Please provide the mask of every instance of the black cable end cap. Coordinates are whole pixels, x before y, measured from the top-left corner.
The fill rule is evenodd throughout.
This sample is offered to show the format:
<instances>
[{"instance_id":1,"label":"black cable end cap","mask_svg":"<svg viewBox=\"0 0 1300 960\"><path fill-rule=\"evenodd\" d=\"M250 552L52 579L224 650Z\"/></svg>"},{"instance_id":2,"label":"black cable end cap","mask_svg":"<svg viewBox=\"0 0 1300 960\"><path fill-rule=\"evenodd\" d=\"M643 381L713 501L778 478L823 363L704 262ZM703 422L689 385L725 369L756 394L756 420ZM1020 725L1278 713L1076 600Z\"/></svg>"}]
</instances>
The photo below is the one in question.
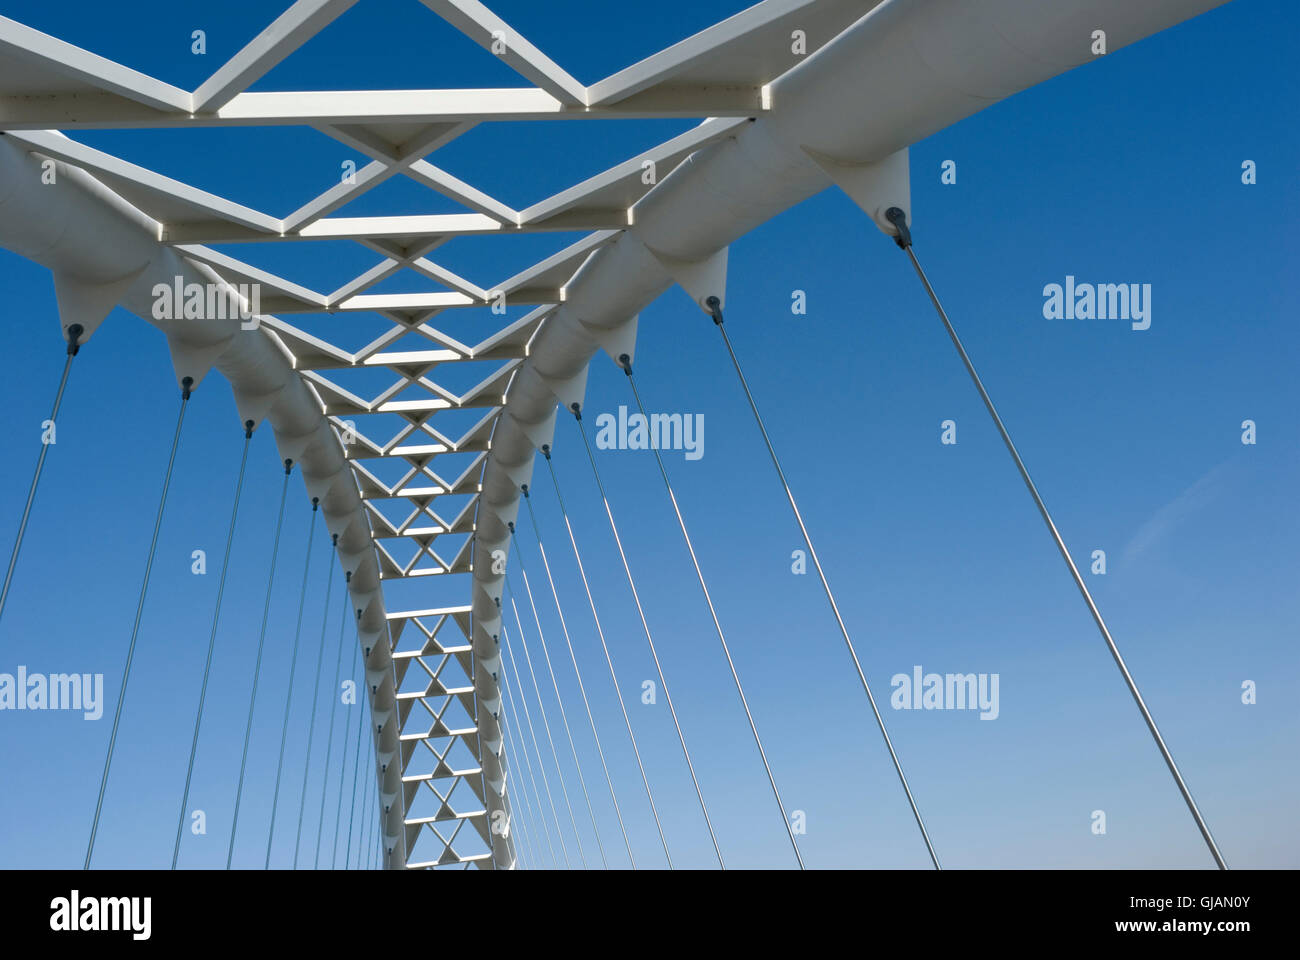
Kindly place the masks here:
<instances>
[{"instance_id":1,"label":"black cable end cap","mask_svg":"<svg viewBox=\"0 0 1300 960\"><path fill-rule=\"evenodd\" d=\"M192 389L194 385L194 378L189 376L183 377L181 382L182 390L182 397L183 401L187 401L192 394Z\"/></svg>"},{"instance_id":2,"label":"black cable end cap","mask_svg":"<svg viewBox=\"0 0 1300 960\"><path fill-rule=\"evenodd\" d=\"M548 461L551 459L550 446L549 444L543 444L540 449L543 454Z\"/></svg>"},{"instance_id":3,"label":"black cable end cap","mask_svg":"<svg viewBox=\"0 0 1300 960\"><path fill-rule=\"evenodd\" d=\"M631 377L632 371L630 356L628 354L624 353L619 355L618 362L623 368L626 375Z\"/></svg>"},{"instance_id":4,"label":"black cable end cap","mask_svg":"<svg viewBox=\"0 0 1300 960\"><path fill-rule=\"evenodd\" d=\"M76 356L80 348L80 339L84 332L84 328L81 324L73 323L66 328L68 341L67 352L68 356Z\"/></svg>"},{"instance_id":5,"label":"black cable end cap","mask_svg":"<svg viewBox=\"0 0 1300 960\"><path fill-rule=\"evenodd\" d=\"M912 238L906 220L906 213L900 207L889 207L885 213L885 218L897 229L897 234L894 239L899 248L905 250L912 246Z\"/></svg>"},{"instance_id":6,"label":"black cable end cap","mask_svg":"<svg viewBox=\"0 0 1300 960\"><path fill-rule=\"evenodd\" d=\"M570 408L578 421L582 421L580 404L576 401L570 404Z\"/></svg>"},{"instance_id":7,"label":"black cable end cap","mask_svg":"<svg viewBox=\"0 0 1300 960\"><path fill-rule=\"evenodd\" d=\"M705 299L705 305L714 320L715 324L720 325L723 323L723 317L720 300L716 295L711 295Z\"/></svg>"},{"instance_id":8,"label":"black cable end cap","mask_svg":"<svg viewBox=\"0 0 1300 960\"><path fill-rule=\"evenodd\" d=\"M313 497L312 502L313 512L316 512L318 510L319 502L319 497Z\"/></svg>"},{"instance_id":9,"label":"black cable end cap","mask_svg":"<svg viewBox=\"0 0 1300 960\"><path fill-rule=\"evenodd\" d=\"M255 422L251 419L244 422L245 432L245 439L251 439L255 426Z\"/></svg>"},{"instance_id":10,"label":"black cable end cap","mask_svg":"<svg viewBox=\"0 0 1300 960\"><path fill-rule=\"evenodd\" d=\"M289 458L284 459L285 475L287 476L291 473L293 462L293 460Z\"/></svg>"}]
</instances>

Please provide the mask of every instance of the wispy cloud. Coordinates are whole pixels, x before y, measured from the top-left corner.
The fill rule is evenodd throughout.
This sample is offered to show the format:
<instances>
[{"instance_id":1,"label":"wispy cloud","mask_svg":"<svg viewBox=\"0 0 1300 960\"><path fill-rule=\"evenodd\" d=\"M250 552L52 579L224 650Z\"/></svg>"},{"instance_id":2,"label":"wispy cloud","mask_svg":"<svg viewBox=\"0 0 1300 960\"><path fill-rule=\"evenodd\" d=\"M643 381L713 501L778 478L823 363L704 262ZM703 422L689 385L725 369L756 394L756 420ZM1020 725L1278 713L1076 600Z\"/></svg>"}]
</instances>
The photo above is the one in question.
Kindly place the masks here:
<instances>
[{"instance_id":1,"label":"wispy cloud","mask_svg":"<svg viewBox=\"0 0 1300 960\"><path fill-rule=\"evenodd\" d=\"M1124 547L1121 554L1122 560L1125 564L1131 563L1168 536L1188 517L1208 504L1223 492L1232 471L1234 461L1228 459L1210 470L1177 497L1157 510L1148 520L1143 523Z\"/></svg>"}]
</instances>

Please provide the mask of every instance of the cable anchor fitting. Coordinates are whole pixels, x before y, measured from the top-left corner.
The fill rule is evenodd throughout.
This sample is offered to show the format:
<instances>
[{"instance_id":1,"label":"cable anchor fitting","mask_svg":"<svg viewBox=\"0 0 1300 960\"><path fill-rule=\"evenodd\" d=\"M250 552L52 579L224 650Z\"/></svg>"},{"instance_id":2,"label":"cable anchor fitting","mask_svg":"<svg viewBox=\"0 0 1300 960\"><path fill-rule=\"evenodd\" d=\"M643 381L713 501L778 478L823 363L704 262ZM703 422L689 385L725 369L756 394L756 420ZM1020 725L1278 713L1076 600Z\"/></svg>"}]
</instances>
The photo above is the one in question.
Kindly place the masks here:
<instances>
[{"instance_id":1,"label":"cable anchor fitting","mask_svg":"<svg viewBox=\"0 0 1300 960\"><path fill-rule=\"evenodd\" d=\"M80 339L84 331L84 327L80 324L75 323L68 326L67 331L68 342L67 349L68 356L76 356L80 348Z\"/></svg>"},{"instance_id":2,"label":"cable anchor fitting","mask_svg":"<svg viewBox=\"0 0 1300 960\"><path fill-rule=\"evenodd\" d=\"M906 213L900 207L889 207L885 213L885 218L897 229L897 235L893 238L900 249L906 250L912 246L912 238L906 220Z\"/></svg>"}]
</instances>

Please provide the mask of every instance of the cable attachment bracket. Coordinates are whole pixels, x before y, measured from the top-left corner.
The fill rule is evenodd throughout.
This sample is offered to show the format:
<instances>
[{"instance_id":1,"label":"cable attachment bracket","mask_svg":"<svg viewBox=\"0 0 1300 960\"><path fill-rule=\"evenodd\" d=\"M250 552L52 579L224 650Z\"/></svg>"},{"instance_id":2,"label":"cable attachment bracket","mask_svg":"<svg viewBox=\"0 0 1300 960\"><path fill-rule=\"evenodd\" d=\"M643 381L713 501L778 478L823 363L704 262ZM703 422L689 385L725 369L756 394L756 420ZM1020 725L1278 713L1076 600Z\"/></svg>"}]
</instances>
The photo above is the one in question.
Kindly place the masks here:
<instances>
[{"instance_id":1,"label":"cable attachment bracket","mask_svg":"<svg viewBox=\"0 0 1300 960\"><path fill-rule=\"evenodd\" d=\"M67 327L67 336L68 340L67 353L70 356L76 356L80 348L80 338L84 332L84 328L81 324L73 323Z\"/></svg>"},{"instance_id":2,"label":"cable attachment bracket","mask_svg":"<svg viewBox=\"0 0 1300 960\"><path fill-rule=\"evenodd\" d=\"M885 213L885 217L897 230L894 240L901 249L906 250L912 246L912 240L909 228L906 221L906 214L900 207L889 207Z\"/></svg>"}]
</instances>

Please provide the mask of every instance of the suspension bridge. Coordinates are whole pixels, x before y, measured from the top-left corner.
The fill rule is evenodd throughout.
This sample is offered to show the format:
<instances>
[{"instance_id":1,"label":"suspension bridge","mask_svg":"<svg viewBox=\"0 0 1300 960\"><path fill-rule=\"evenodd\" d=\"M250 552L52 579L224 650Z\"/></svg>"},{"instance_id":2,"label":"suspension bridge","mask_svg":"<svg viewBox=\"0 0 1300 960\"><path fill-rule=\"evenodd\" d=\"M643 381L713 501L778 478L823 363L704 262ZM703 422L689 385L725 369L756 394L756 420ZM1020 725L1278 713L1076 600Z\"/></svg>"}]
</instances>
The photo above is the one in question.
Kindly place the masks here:
<instances>
[{"instance_id":1,"label":"suspension bridge","mask_svg":"<svg viewBox=\"0 0 1300 960\"><path fill-rule=\"evenodd\" d=\"M168 499L189 409L217 377L230 382L243 454L233 471L227 535L201 676L182 678L198 687L185 779L179 793L171 866L180 867L214 655L218 655L227 571L247 485L276 483L279 507L255 658L248 666L248 718L228 835L228 867L248 804L271 806L265 865L297 819L293 867L366 865L390 869L674 866L674 824L661 815L662 792L639 747L619 659L635 643L650 655L694 808L721 870L729 865L695 747L706 735L678 714L673 673L640 591L646 549L621 533L635 502L603 477L586 396L589 364L613 363L626 386L612 401L642 415L663 395L637 368L637 314L675 285L690 294L750 415L773 475L762 479L794 520L863 703L853 750L881 750L928 866L944 864L869 675L871 650L845 614L800 503L779 454L794 444L764 421L762 399L773 385L750 381L727 308L728 247L760 224L836 185L877 229L875 256L913 273L986 409L1078 594L1078 614L1091 620L1188 815L1188 835L1220 869L1227 863L1052 515L1032 476L1033 450L1019 450L937 290L924 269L925 215L912 216L908 146L1006 97L1094 60L1097 30L1110 53L1209 10L1224 0L766 0L588 86L477 0L422 0L422 5L520 78L513 88L271 91L249 89L362 0L297 0L195 90L181 89L18 22L0 17L0 245L51 270L65 361L48 420L54 423L80 367L95 363L102 322L119 305L164 333L175 370L175 422L158 496L133 624L123 643L83 865L94 868L106 794L126 788L114 757L151 587L159 532L179 505ZM255 210L80 142L84 131L310 127L369 160L291 212ZM521 210L438 167L438 151L480 124L692 120L690 130ZM686 589L699 592L749 738L742 747L764 768L771 830L786 836L790 866L806 866L761 718L749 707L737 636L710 594L710 570L692 538L692 516L706 507L677 495L673 464L653 444L652 495L661 499ZM350 240L373 257L373 266L327 290L309 289L218 248ZM438 263L437 249L460 238L580 232L582 238L512 276L465 279ZM347 206L393 178L404 178L458 205L460 213L354 217ZM274 790L263 798L245 782L255 707L283 706ZM272 588L300 589L289 678L263 674ZM379 314L388 329L357 351L311 332L317 316ZM577 480L595 483L612 548L580 540L571 521ZM0 628L43 472L69 468L41 446L0 595ZM625 583L638 616L612 620L588 573L613 568ZM285 766L291 707L311 703L304 773ZM433 584L460 601L405 610L391 603L394 583ZM452 338L438 322L463 310L488 311L497 324L471 343ZM283 520L310 511L306 570L288 566ZM664 860L638 864L627 830L631 817L651 824ZM355 723L335 737L340 677L360 680ZM387 374L388 386L373 395L345 388L343 374L357 368ZM249 461L254 436L272 432L277 463ZM593 630L599 658L583 661L574 649L576 629ZM445 373L492 368L469 389L447 387ZM325 584L325 611L304 610L308 584ZM609 759L631 756L636 779L617 782ZM395 278L420 280L417 292L374 292ZM566 595L556 570L563 563L585 589ZM561 519L564 537L544 536L538 512ZM325 777L319 798L306 791L309 775ZM468 429L444 426L456 411L468 415ZM299 662L314 686L294 689ZM596 814L608 801L617 830ZM580 451L561 465L551 452Z\"/></svg>"}]
</instances>

